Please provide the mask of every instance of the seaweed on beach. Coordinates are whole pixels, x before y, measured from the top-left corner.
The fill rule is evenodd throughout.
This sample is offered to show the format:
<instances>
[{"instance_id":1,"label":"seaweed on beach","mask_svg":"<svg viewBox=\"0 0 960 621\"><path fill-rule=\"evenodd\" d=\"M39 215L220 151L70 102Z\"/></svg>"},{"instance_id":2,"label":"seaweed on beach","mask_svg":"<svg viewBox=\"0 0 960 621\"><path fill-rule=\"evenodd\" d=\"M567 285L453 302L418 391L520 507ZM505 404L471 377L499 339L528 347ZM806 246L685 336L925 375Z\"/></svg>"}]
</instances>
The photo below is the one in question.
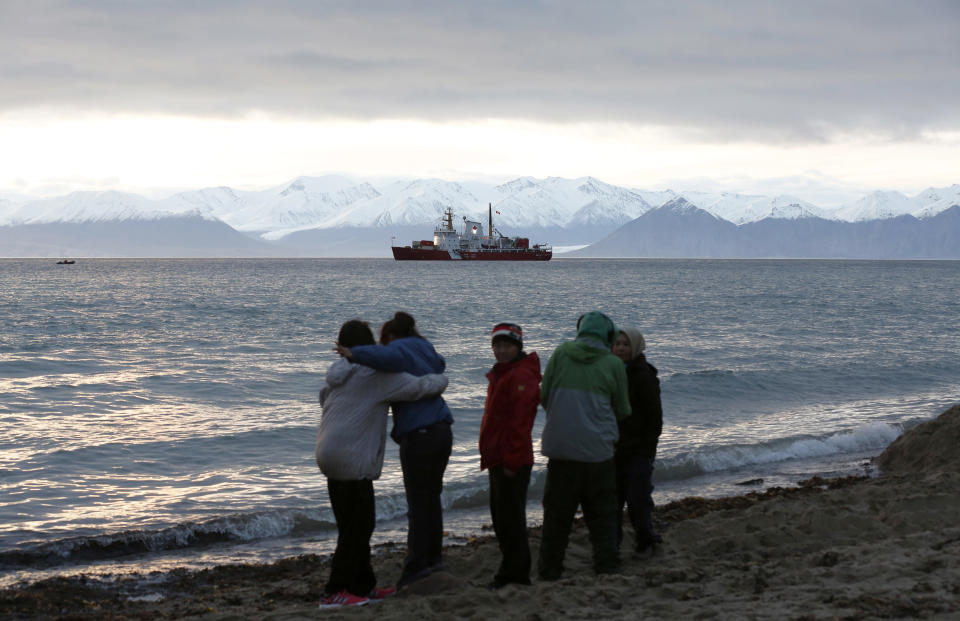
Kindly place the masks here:
<instances>
[{"instance_id":1,"label":"seaweed on beach","mask_svg":"<svg viewBox=\"0 0 960 621\"><path fill-rule=\"evenodd\" d=\"M845 477L825 478L817 476L798 482L797 487L772 487L762 491L753 491L737 496L714 498L688 497L656 507L654 515L657 521L668 526L670 523L699 518L714 511L737 510L745 509L759 502L767 501L779 498L793 498L817 493L827 489L837 489L860 483L870 478L864 475L853 475Z\"/></svg>"}]
</instances>

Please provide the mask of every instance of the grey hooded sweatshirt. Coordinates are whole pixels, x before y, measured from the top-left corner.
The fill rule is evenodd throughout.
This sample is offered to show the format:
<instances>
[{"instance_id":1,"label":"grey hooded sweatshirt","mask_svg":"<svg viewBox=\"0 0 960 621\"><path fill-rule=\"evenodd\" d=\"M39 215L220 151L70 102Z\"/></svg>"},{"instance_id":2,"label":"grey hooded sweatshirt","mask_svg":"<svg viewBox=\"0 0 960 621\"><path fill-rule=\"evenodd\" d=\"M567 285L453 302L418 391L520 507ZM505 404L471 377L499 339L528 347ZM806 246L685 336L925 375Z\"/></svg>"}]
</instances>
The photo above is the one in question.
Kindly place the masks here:
<instances>
[{"instance_id":1,"label":"grey hooded sweatshirt","mask_svg":"<svg viewBox=\"0 0 960 621\"><path fill-rule=\"evenodd\" d=\"M320 470L329 478L337 480L374 480L380 477L384 458L388 405L394 401L413 401L440 394L446 389L448 380L444 374L430 374L418 377L405 373L382 372L341 358L328 369L326 383L320 392L319 398L323 411L318 433L315 456Z\"/></svg>"}]
</instances>

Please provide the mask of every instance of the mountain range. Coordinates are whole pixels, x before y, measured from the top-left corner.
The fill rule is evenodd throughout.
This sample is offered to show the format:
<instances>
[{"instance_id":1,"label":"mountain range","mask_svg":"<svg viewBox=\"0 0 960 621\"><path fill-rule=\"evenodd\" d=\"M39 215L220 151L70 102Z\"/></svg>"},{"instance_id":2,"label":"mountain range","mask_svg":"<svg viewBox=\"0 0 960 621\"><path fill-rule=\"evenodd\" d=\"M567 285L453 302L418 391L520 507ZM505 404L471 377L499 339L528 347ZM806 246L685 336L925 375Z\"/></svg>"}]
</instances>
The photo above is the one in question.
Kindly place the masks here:
<instances>
[{"instance_id":1,"label":"mountain range","mask_svg":"<svg viewBox=\"0 0 960 621\"><path fill-rule=\"evenodd\" d=\"M591 177L575 179L523 177L501 184L423 179L404 180L383 184L334 176L298 177L278 187L255 191L220 187L192 190L156 200L121 191L81 192L46 199L0 198L0 256L389 256L389 245L428 237L448 206L459 216L487 223L487 204L493 204L495 227L507 235L520 235L559 246L583 247L569 256L960 258L960 241L954 221L960 205L960 185L928 189L913 197L890 191L874 191L853 202L829 210L792 196L635 189L612 185Z\"/></svg>"}]
</instances>

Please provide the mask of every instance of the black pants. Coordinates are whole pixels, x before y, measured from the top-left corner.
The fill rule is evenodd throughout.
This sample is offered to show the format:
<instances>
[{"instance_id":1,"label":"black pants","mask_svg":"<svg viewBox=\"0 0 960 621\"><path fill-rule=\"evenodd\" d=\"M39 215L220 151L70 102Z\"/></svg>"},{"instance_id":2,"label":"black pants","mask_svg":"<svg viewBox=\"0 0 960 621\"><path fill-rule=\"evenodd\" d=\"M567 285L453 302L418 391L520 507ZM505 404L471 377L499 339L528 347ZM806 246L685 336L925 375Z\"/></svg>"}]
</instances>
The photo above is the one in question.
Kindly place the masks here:
<instances>
[{"instance_id":1,"label":"black pants","mask_svg":"<svg viewBox=\"0 0 960 621\"><path fill-rule=\"evenodd\" d=\"M527 534L526 515L526 501L532 466L525 466L515 471L514 476L507 476L502 466L489 469L489 490L491 515L502 559L499 569L493 581L499 586L511 583L530 584L531 558Z\"/></svg>"},{"instance_id":2,"label":"black pants","mask_svg":"<svg viewBox=\"0 0 960 621\"><path fill-rule=\"evenodd\" d=\"M399 451L408 511L407 555L397 587L400 587L428 574L442 566L443 521L441 499L443 477L452 449L452 434L450 424L444 422L410 432L401 437Z\"/></svg>"},{"instance_id":3,"label":"black pants","mask_svg":"<svg viewBox=\"0 0 960 621\"><path fill-rule=\"evenodd\" d=\"M328 491L338 530L337 546L331 565L331 573L325 588L327 595L346 590L355 595L364 596L376 586L376 580L370 558L370 538L375 528L375 510L373 484L371 480L340 480L328 479Z\"/></svg>"},{"instance_id":4,"label":"black pants","mask_svg":"<svg viewBox=\"0 0 960 621\"><path fill-rule=\"evenodd\" d=\"M623 538L623 510L625 503L634 532L636 548L643 549L651 543L660 542L660 537L654 530L652 519L654 505L652 494L654 487L652 479L654 460L649 458L637 455L618 455L616 458L617 474L618 509L617 536L618 546Z\"/></svg>"},{"instance_id":5,"label":"black pants","mask_svg":"<svg viewBox=\"0 0 960 621\"><path fill-rule=\"evenodd\" d=\"M555 580L561 577L563 570L563 562L572 524L578 505L582 507L593 551L593 565L596 573L611 573L619 569L619 556L616 543L616 470L613 458L604 462L594 463L549 459L543 504L544 512L541 544L538 563L538 576L544 580Z\"/></svg>"}]
</instances>

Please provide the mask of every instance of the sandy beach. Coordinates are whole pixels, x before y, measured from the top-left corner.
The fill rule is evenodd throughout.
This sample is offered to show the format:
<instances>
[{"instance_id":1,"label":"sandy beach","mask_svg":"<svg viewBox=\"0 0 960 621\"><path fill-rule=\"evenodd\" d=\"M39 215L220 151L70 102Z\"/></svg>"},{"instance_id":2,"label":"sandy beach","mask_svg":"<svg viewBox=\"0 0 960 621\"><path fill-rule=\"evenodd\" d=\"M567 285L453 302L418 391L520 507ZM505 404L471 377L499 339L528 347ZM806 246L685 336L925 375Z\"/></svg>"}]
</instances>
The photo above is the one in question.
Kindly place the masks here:
<instances>
[{"instance_id":1,"label":"sandy beach","mask_svg":"<svg viewBox=\"0 0 960 621\"><path fill-rule=\"evenodd\" d=\"M808 480L790 488L775 488L724 499L691 498L657 507L656 517L666 541L655 554L624 553L621 574L597 577L590 568L590 548L585 529L579 524L571 538L564 577L558 582L485 590L500 559L495 540L487 536L445 549L446 570L413 586L407 594L363 607L318 611L317 600L327 573L327 559L309 555L266 565L225 566L194 573L179 570L168 575L162 597L141 598L134 581L104 585L83 578L55 579L0 592L0 617L11 619L279 619L346 618L409 619L490 618L539 620L556 619L882 619L897 618L960 619L960 406L904 434L875 460L880 476ZM381 584L393 581L399 573L402 546L378 547L374 564ZM539 529L530 529L534 556L539 543Z\"/></svg>"}]
</instances>

